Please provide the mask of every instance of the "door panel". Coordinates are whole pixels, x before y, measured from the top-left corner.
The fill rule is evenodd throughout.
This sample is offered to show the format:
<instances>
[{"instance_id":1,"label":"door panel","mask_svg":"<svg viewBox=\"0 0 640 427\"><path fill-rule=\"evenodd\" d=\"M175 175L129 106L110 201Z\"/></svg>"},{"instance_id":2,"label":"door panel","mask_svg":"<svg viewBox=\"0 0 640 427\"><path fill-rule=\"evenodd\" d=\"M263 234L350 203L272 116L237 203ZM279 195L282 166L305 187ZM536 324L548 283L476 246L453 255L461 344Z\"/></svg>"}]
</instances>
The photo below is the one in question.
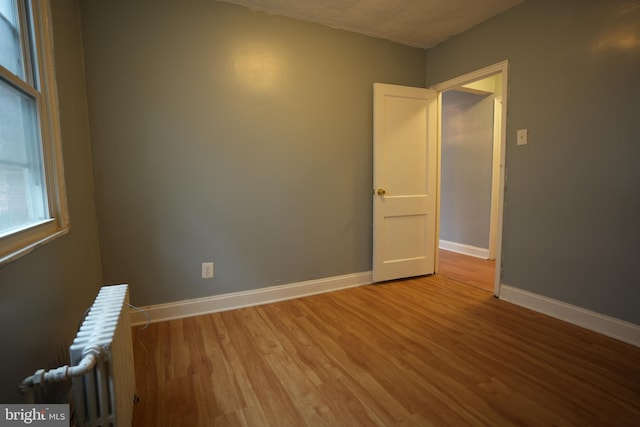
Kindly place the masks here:
<instances>
[{"instance_id":1,"label":"door panel","mask_svg":"<svg viewBox=\"0 0 640 427\"><path fill-rule=\"evenodd\" d=\"M375 282L419 275L431 274L435 271L436 223L435 209L436 205L437 92L432 90L374 83L374 190L373 203L374 223L373 278Z\"/></svg>"}]
</instances>

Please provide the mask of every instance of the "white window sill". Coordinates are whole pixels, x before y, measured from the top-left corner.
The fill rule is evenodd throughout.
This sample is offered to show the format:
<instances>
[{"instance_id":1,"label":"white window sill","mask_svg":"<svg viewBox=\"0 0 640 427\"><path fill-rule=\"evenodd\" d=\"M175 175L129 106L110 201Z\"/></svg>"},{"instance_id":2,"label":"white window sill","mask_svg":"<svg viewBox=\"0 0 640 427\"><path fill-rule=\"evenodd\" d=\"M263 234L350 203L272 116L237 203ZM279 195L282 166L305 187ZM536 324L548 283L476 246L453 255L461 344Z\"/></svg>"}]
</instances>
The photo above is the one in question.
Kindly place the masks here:
<instances>
[{"instance_id":1,"label":"white window sill","mask_svg":"<svg viewBox=\"0 0 640 427\"><path fill-rule=\"evenodd\" d=\"M57 229L56 221L52 219L31 227L25 230L0 239L0 268L32 252L36 249L56 239L65 235L70 231L70 227Z\"/></svg>"}]
</instances>

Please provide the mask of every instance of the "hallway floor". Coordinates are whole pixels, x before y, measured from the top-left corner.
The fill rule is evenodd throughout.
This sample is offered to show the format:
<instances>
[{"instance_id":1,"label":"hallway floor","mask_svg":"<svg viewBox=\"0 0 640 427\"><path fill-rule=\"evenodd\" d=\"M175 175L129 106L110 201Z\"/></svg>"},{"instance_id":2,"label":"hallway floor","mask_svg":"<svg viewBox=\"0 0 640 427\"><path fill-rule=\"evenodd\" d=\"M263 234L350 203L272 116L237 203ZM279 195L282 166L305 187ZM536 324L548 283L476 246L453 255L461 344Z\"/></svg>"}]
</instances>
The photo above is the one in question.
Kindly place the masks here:
<instances>
[{"instance_id":1,"label":"hallway floor","mask_svg":"<svg viewBox=\"0 0 640 427\"><path fill-rule=\"evenodd\" d=\"M439 265L438 274L450 279L459 281L472 286L492 292L494 292L495 260L487 260L440 249L439 252Z\"/></svg>"}]
</instances>

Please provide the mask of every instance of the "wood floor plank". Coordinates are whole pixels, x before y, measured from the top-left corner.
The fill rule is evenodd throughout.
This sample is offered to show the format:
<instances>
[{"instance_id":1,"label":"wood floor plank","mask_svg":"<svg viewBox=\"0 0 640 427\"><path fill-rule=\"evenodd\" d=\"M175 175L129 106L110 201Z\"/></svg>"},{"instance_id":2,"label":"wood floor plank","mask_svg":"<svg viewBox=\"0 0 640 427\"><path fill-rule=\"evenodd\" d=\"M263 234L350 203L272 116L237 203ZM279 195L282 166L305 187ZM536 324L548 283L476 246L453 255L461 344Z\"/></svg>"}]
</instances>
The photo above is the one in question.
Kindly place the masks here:
<instances>
[{"instance_id":1,"label":"wood floor plank","mask_svg":"<svg viewBox=\"0 0 640 427\"><path fill-rule=\"evenodd\" d=\"M495 260L489 260L466 255L450 251L439 249L438 254L438 274L453 280L456 280L472 286L492 292L494 291L495 271Z\"/></svg>"},{"instance_id":2,"label":"wood floor plank","mask_svg":"<svg viewBox=\"0 0 640 427\"><path fill-rule=\"evenodd\" d=\"M134 426L465 426L485 425L490 426L640 426L640 349L500 300L485 291L439 275L362 287L227 312L152 324L145 331L135 330L143 346L135 344L136 377L141 400L134 412Z\"/></svg>"}]
</instances>

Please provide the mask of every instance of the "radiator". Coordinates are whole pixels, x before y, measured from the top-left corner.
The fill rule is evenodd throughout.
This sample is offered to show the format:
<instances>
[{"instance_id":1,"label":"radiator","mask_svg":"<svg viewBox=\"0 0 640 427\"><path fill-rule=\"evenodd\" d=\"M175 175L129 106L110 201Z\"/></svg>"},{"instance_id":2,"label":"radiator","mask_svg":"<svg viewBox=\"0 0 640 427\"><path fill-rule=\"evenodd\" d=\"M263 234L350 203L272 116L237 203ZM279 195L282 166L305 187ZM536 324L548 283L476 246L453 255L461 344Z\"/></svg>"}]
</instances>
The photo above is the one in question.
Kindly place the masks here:
<instances>
[{"instance_id":1,"label":"radiator","mask_svg":"<svg viewBox=\"0 0 640 427\"><path fill-rule=\"evenodd\" d=\"M82 375L72 377L72 388L76 422L78 426L102 426L127 427L131 426L135 393L135 378L131 329L128 306L129 300L127 284L102 287L81 326L70 348L71 367L80 365L88 353L96 353L96 362L94 368Z\"/></svg>"}]
</instances>

